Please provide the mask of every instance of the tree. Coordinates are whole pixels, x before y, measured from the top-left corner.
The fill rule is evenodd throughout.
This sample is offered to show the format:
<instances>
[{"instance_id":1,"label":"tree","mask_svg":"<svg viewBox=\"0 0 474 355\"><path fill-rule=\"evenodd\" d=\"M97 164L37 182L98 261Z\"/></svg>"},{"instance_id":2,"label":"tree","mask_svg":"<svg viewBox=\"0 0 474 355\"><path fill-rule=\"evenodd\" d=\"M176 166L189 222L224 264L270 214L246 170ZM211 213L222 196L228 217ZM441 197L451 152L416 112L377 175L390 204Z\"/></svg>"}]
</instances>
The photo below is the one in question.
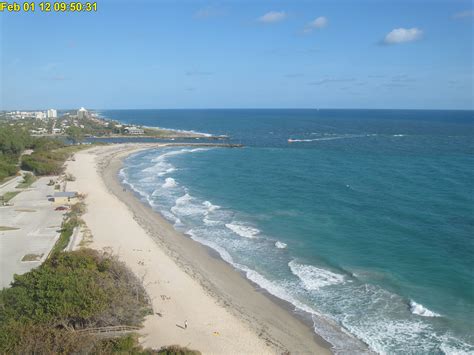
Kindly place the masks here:
<instances>
[{"instance_id":1,"label":"tree","mask_svg":"<svg viewBox=\"0 0 474 355\"><path fill-rule=\"evenodd\" d=\"M73 142L73 144L76 144L82 141L84 137L81 128L73 126L66 129L67 138Z\"/></svg>"}]
</instances>

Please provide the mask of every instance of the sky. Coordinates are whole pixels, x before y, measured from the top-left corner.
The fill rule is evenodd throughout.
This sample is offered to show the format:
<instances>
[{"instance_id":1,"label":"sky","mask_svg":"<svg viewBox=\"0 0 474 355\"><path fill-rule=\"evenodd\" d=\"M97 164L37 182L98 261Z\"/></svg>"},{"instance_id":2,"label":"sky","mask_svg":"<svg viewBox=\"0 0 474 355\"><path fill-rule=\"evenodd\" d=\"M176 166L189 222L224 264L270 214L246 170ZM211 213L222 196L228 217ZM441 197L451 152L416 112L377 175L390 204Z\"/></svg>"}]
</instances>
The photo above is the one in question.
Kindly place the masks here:
<instances>
[{"instance_id":1,"label":"sky","mask_svg":"<svg viewBox=\"0 0 474 355\"><path fill-rule=\"evenodd\" d=\"M467 0L298 0L281 1L259 0L196 1L148 0L97 0L98 11L93 13L41 13L38 9L33 13L0 13L0 109L71 109L83 106L91 109L150 108L342 108L407 109L474 109L473 85L474 79L473 49L474 23L473 1Z\"/></svg>"}]
</instances>

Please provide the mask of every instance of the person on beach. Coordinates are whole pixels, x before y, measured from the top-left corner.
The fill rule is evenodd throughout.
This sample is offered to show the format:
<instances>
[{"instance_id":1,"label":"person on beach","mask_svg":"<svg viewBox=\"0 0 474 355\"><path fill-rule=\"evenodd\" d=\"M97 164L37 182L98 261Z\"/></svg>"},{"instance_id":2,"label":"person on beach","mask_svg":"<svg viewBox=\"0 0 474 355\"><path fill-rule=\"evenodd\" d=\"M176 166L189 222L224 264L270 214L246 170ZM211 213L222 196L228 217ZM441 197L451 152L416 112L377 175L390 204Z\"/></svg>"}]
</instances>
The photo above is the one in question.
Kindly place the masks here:
<instances>
[{"instance_id":1,"label":"person on beach","mask_svg":"<svg viewBox=\"0 0 474 355\"><path fill-rule=\"evenodd\" d=\"M185 320L184 325L184 329L187 329L188 324L187 320Z\"/></svg>"}]
</instances>

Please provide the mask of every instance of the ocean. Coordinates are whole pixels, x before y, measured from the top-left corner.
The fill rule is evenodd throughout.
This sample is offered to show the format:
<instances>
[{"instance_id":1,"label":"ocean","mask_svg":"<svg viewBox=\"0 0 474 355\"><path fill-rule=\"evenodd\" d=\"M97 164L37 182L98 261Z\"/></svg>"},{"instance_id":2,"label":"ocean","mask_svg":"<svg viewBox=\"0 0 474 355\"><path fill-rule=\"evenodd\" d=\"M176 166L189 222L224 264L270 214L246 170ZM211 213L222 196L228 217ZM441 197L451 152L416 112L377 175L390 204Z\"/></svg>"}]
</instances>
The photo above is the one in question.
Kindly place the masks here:
<instances>
[{"instance_id":1,"label":"ocean","mask_svg":"<svg viewBox=\"0 0 474 355\"><path fill-rule=\"evenodd\" d=\"M320 320L327 319L362 340L378 353L436 354L474 353L474 193L474 115L471 111L341 110L112 110L99 112L105 117L123 122L230 136L229 141L246 145L241 149L181 147L143 151L127 158L119 175L139 196L189 237L216 250L223 258L268 292L292 304L296 311L313 317L315 331L333 344L337 352L350 354L350 345L344 344L337 332Z\"/></svg>"}]
</instances>

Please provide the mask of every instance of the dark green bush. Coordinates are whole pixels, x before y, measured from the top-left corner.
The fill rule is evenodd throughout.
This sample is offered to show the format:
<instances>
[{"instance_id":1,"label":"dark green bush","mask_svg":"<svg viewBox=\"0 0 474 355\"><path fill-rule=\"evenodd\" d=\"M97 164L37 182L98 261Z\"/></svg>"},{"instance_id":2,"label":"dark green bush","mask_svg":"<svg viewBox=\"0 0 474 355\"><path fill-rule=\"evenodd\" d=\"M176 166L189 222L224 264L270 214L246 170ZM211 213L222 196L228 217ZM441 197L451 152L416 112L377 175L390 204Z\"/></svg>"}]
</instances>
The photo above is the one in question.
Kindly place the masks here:
<instances>
[{"instance_id":1,"label":"dark green bush","mask_svg":"<svg viewBox=\"0 0 474 355\"><path fill-rule=\"evenodd\" d=\"M122 325L140 326L145 315L150 313L149 301L141 283L123 264L111 256L87 249L77 251L57 253L38 268L22 275L16 275L10 288L0 291L0 353L25 353L24 349L30 349L35 346L39 349L49 349L39 353L64 352L71 352L75 346L80 346L76 351L84 347L83 338L77 331L85 328Z\"/></svg>"}]
</instances>

